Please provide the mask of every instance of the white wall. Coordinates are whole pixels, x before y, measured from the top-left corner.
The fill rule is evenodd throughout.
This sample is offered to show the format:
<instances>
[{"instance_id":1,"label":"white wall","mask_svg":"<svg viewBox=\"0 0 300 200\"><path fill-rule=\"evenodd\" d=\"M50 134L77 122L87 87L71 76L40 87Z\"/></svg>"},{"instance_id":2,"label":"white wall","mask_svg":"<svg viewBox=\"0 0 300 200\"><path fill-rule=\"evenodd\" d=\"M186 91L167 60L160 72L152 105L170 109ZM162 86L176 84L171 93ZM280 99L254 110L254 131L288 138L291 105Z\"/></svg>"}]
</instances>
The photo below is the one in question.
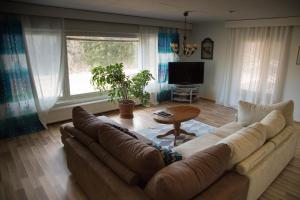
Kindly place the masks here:
<instances>
[{"instance_id":1,"label":"white wall","mask_svg":"<svg viewBox=\"0 0 300 200\"><path fill-rule=\"evenodd\" d=\"M214 52L212 60L201 60L201 49L198 49L195 54L188 58L189 61L201 61L205 62L205 68L204 83L201 87L202 97L209 99L215 100L218 92L222 83L222 72L225 62L224 63L225 57L226 38L229 30L225 29L225 22L204 22L206 23L193 24L193 29L191 35L190 41L197 44L201 45L202 40L207 37L211 38L214 42Z\"/></svg>"},{"instance_id":2,"label":"white wall","mask_svg":"<svg viewBox=\"0 0 300 200\"><path fill-rule=\"evenodd\" d=\"M293 27L293 29L291 37L291 41L287 65L287 72L286 77L283 94L283 100L287 100L291 99L294 100L295 106L294 114L294 118L296 121L300 121L300 65L296 65L296 60L298 51L300 44L300 26L295 26L297 27Z\"/></svg>"}]
</instances>

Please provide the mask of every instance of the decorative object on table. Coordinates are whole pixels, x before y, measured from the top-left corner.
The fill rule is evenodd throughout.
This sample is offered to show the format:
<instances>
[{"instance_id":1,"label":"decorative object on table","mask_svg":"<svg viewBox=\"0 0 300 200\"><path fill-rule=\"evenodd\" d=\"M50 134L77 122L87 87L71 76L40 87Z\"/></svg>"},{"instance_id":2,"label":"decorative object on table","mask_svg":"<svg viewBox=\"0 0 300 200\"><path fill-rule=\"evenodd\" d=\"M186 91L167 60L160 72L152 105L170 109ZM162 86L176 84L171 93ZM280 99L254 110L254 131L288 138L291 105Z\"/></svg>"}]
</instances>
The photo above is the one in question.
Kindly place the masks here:
<instances>
[{"instance_id":1,"label":"decorative object on table","mask_svg":"<svg viewBox=\"0 0 300 200\"><path fill-rule=\"evenodd\" d=\"M173 128L173 124L158 124L157 126L140 130L136 131L147 138L157 145L163 148L164 149L172 149L174 146L174 136L172 135L167 136L163 138L157 138L157 135L163 134ZM183 129L189 132L195 133L196 136L181 135L176 138L176 142L177 146L193 139L196 137L199 137L204 134L214 129L215 128L204 123L194 120L188 120L190 121L182 122L181 127Z\"/></svg>"},{"instance_id":2,"label":"decorative object on table","mask_svg":"<svg viewBox=\"0 0 300 200\"><path fill-rule=\"evenodd\" d=\"M119 101L120 114L121 118L125 118L128 119L133 118L133 110L135 104L133 100L135 98L139 99L142 105L146 105L149 101L150 97L150 94L144 90L145 87L153 77L149 70L143 70L131 77L126 75L124 71L124 67L122 63L116 63L116 64L105 66L97 66L92 68L92 84L102 93L107 92L107 94L110 98L111 101Z\"/></svg>"},{"instance_id":3,"label":"decorative object on table","mask_svg":"<svg viewBox=\"0 0 300 200\"><path fill-rule=\"evenodd\" d=\"M300 47L299 45L298 51L296 63L298 65L300 65Z\"/></svg>"},{"instance_id":4,"label":"decorative object on table","mask_svg":"<svg viewBox=\"0 0 300 200\"><path fill-rule=\"evenodd\" d=\"M156 115L155 114L153 118L156 122L164 124L173 124L173 129L170 130L163 134L159 135L157 135L157 138L161 138L165 137L169 135L173 135L175 136L174 141L174 146L176 146L176 140L179 135L182 134L190 136L195 136L195 133L191 133L186 131L183 129L181 129L181 124L182 122L190 120L198 116L200 112L200 109L190 106L175 106L173 107L169 107L164 109L165 113L169 113L173 116L167 118Z\"/></svg>"},{"instance_id":5,"label":"decorative object on table","mask_svg":"<svg viewBox=\"0 0 300 200\"><path fill-rule=\"evenodd\" d=\"M207 59L212 60L213 58L213 57L214 41L209 38L205 38L201 43L201 59Z\"/></svg>"},{"instance_id":6,"label":"decorative object on table","mask_svg":"<svg viewBox=\"0 0 300 200\"><path fill-rule=\"evenodd\" d=\"M164 117L169 118L174 116L172 114L165 111L155 111L157 112L152 113L161 117Z\"/></svg>"},{"instance_id":7,"label":"decorative object on table","mask_svg":"<svg viewBox=\"0 0 300 200\"><path fill-rule=\"evenodd\" d=\"M184 20L184 31L182 47L180 50L180 46L181 46L178 41L175 41L170 44L171 48L172 48L173 52L179 55L183 55L188 57L194 54L194 52L198 49L198 45L194 43L195 44L188 43L187 32L187 18L188 14L192 11L185 11L183 14L185 19Z\"/></svg>"}]
</instances>

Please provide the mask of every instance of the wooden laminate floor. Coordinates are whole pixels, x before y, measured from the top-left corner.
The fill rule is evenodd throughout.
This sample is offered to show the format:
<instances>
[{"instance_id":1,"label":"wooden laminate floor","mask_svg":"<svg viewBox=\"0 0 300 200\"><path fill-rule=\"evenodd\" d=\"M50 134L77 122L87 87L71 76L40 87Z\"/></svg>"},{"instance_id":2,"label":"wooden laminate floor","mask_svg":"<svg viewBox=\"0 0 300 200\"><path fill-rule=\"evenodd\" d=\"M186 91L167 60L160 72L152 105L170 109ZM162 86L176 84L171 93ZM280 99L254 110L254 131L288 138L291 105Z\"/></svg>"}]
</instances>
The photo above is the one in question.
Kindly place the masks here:
<instances>
[{"instance_id":1,"label":"wooden laminate floor","mask_svg":"<svg viewBox=\"0 0 300 200\"><path fill-rule=\"evenodd\" d=\"M86 199L85 195L75 182L67 168L63 146L60 140L59 126L62 123L50 125L48 130L11 139L0 140L0 200L28 199L29 200L59 200L63 199L78 200ZM282 199L293 200L300 199L300 145L298 141L297 151L295 157L286 168L262 196L260 200L276 200ZM201 108L201 114L196 118L200 121L216 127L221 126L233 120L236 110L217 105L209 101L201 100L193 105ZM175 103L165 103L159 106L148 108L137 108L135 112L135 116L133 120L120 119L117 112L111 112L106 114L129 129L138 130L143 128L155 126L157 124L152 119L151 114L153 111L165 106L176 105Z\"/></svg>"}]
</instances>

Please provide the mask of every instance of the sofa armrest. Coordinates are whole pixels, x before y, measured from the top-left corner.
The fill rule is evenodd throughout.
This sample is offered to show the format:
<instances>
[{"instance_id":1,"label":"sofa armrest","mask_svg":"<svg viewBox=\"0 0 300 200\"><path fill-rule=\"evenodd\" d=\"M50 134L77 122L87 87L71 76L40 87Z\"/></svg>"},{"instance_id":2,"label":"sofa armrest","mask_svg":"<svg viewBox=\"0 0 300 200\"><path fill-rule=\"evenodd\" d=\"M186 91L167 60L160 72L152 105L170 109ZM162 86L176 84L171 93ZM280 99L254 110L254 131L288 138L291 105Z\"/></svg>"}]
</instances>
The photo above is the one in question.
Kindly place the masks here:
<instances>
[{"instance_id":1,"label":"sofa armrest","mask_svg":"<svg viewBox=\"0 0 300 200\"><path fill-rule=\"evenodd\" d=\"M65 130L66 127L69 126L69 123L65 123L67 124L64 124L60 126L61 140L64 145L65 145L66 139L72 137L73 137L72 134Z\"/></svg>"},{"instance_id":2,"label":"sofa armrest","mask_svg":"<svg viewBox=\"0 0 300 200\"><path fill-rule=\"evenodd\" d=\"M219 199L226 200L246 200L248 191L249 183L249 179L245 176L240 175L234 172L229 172L222 177L212 185L204 191L192 199L195 200L215 200Z\"/></svg>"}]
</instances>

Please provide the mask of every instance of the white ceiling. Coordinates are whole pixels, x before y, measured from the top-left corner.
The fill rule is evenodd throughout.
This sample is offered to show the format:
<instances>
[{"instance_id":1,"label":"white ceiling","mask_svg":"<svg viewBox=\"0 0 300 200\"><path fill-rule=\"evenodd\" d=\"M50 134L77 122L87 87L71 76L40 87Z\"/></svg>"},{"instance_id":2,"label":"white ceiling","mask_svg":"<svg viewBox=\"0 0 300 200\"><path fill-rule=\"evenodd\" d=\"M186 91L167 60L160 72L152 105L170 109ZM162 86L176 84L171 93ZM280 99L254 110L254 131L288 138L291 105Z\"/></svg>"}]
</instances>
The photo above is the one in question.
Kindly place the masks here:
<instances>
[{"instance_id":1,"label":"white ceiling","mask_svg":"<svg viewBox=\"0 0 300 200\"><path fill-rule=\"evenodd\" d=\"M188 20L194 22L210 20L229 20L252 19L263 18L286 17L300 16L300 0L16 0L14 1L61 7L78 9L120 14L153 18L156 18L172 20L183 20L183 11L189 10L192 11ZM235 12L229 14L229 10L234 10Z\"/></svg>"}]
</instances>

